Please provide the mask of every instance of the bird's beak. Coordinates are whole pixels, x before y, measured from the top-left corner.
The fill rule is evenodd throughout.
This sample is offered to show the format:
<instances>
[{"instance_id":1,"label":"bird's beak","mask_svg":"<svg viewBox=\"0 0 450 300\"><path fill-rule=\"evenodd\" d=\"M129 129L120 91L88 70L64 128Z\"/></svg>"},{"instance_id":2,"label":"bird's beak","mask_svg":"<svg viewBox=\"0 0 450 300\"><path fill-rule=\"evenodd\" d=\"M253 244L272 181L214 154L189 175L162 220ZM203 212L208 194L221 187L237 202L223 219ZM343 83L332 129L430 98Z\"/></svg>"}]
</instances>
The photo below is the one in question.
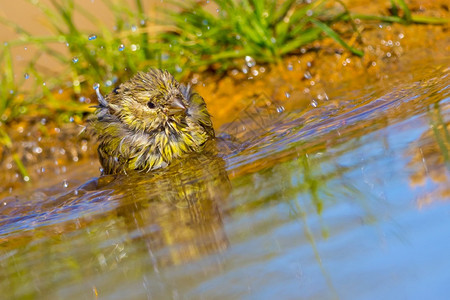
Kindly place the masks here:
<instances>
[{"instance_id":1,"label":"bird's beak","mask_svg":"<svg viewBox=\"0 0 450 300\"><path fill-rule=\"evenodd\" d=\"M172 115L173 115L185 112L186 108L186 107L181 100L182 99L177 98L173 98L172 101L169 106L169 114Z\"/></svg>"}]
</instances>

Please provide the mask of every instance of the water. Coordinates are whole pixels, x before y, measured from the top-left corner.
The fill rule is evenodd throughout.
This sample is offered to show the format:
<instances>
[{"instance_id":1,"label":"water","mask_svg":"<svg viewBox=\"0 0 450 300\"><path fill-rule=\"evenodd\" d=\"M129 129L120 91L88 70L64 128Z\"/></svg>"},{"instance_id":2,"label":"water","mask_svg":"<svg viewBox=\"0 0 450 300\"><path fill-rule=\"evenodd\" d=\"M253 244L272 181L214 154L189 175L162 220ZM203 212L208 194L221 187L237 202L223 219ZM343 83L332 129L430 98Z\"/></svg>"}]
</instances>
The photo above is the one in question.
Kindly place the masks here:
<instances>
[{"instance_id":1,"label":"water","mask_svg":"<svg viewBox=\"0 0 450 300\"><path fill-rule=\"evenodd\" d=\"M233 142L221 142L219 154L196 155L180 165L150 175L94 178L84 183L66 181L62 184L29 192L21 196L2 199L0 209L0 287L5 298L33 297L51 299L115 298L138 299L334 299L445 299L449 293L450 245L449 135L450 105L449 68L447 62L435 67L421 69L410 76L389 84L381 83L350 90L345 88L327 92L331 100L319 101L317 107L278 110L276 105L255 105L222 130L235 138Z\"/></svg>"}]
</instances>

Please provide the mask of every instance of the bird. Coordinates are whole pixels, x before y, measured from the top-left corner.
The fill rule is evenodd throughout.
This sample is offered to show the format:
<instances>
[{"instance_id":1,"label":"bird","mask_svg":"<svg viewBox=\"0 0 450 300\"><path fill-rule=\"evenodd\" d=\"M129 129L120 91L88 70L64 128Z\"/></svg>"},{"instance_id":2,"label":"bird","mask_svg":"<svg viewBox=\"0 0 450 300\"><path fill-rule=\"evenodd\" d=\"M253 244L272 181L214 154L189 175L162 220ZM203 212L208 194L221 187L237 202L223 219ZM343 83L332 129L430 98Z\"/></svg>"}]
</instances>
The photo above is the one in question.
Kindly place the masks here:
<instances>
[{"instance_id":1,"label":"bird","mask_svg":"<svg viewBox=\"0 0 450 300\"><path fill-rule=\"evenodd\" d=\"M158 169L167 167L173 160L187 156L191 153L201 153L208 141L214 140L215 136L210 114L207 110L205 100L188 85L181 84L166 70L153 68L146 72L139 72L126 82L122 83L105 97L100 93L98 84L94 86L99 102L93 115L89 122L91 128L98 141L98 153L103 175L118 174L126 174L131 171L148 172Z\"/></svg>"}]
</instances>

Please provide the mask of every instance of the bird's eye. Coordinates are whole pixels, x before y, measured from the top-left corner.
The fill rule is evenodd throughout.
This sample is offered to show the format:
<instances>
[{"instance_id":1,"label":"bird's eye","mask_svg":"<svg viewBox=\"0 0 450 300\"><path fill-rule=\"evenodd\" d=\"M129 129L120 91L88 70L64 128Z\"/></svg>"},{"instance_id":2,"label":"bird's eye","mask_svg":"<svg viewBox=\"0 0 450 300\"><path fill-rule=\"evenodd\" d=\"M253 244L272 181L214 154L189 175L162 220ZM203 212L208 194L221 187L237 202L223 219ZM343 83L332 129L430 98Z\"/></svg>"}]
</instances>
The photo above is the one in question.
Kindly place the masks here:
<instances>
[{"instance_id":1,"label":"bird's eye","mask_svg":"<svg viewBox=\"0 0 450 300\"><path fill-rule=\"evenodd\" d=\"M147 106L151 109L155 108L155 104L151 101L150 100L147 104Z\"/></svg>"}]
</instances>

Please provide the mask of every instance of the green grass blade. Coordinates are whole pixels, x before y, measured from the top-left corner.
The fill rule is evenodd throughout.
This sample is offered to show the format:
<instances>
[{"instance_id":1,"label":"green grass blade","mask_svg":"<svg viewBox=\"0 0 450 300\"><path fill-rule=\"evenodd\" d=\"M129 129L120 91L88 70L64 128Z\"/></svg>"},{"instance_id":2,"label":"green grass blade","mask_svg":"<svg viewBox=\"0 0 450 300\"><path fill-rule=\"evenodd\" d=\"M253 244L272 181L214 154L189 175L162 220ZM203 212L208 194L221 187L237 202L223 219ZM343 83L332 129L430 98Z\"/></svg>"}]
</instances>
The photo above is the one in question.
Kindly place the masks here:
<instances>
[{"instance_id":1,"label":"green grass blade","mask_svg":"<svg viewBox=\"0 0 450 300\"><path fill-rule=\"evenodd\" d=\"M395 0L390 0L391 6L391 11L392 15L397 16L398 16L398 8Z\"/></svg>"},{"instance_id":2,"label":"green grass blade","mask_svg":"<svg viewBox=\"0 0 450 300\"><path fill-rule=\"evenodd\" d=\"M289 1L284 1L280 6L274 13L269 16L269 22L273 25L278 24L276 23L282 22L284 18L285 18L289 11L293 6L295 4L296 0L287 0Z\"/></svg>"},{"instance_id":3,"label":"green grass blade","mask_svg":"<svg viewBox=\"0 0 450 300\"><path fill-rule=\"evenodd\" d=\"M412 15L410 10L408 6L404 0L397 0L399 6L402 8L404 16L405 21L409 23L412 21Z\"/></svg>"},{"instance_id":4,"label":"green grass blade","mask_svg":"<svg viewBox=\"0 0 450 300\"><path fill-rule=\"evenodd\" d=\"M450 19L437 18L433 17L421 16L417 15L413 15L412 14L411 19L413 23L424 24L441 25L445 24L450 23Z\"/></svg>"},{"instance_id":5,"label":"green grass blade","mask_svg":"<svg viewBox=\"0 0 450 300\"><path fill-rule=\"evenodd\" d=\"M20 173L22 176L24 180L28 181L32 180L31 179L27 170L22 161L17 153L14 153L12 156L15 163L18 168Z\"/></svg>"},{"instance_id":6,"label":"green grass blade","mask_svg":"<svg viewBox=\"0 0 450 300\"><path fill-rule=\"evenodd\" d=\"M309 20L316 26L319 28L326 34L346 49L350 51L354 54L361 57L364 55L364 52L349 45L332 29L329 26L322 22L314 19Z\"/></svg>"},{"instance_id":7,"label":"green grass blade","mask_svg":"<svg viewBox=\"0 0 450 300\"><path fill-rule=\"evenodd\" d=\"M319 39L322 31L320 28L316 28L314 27L304 31L300 34L298 38L289 41L280 47L279 51L279 55L284 55L289 53L297 49L314 41Z\"/></svg>"}]
</instances>

